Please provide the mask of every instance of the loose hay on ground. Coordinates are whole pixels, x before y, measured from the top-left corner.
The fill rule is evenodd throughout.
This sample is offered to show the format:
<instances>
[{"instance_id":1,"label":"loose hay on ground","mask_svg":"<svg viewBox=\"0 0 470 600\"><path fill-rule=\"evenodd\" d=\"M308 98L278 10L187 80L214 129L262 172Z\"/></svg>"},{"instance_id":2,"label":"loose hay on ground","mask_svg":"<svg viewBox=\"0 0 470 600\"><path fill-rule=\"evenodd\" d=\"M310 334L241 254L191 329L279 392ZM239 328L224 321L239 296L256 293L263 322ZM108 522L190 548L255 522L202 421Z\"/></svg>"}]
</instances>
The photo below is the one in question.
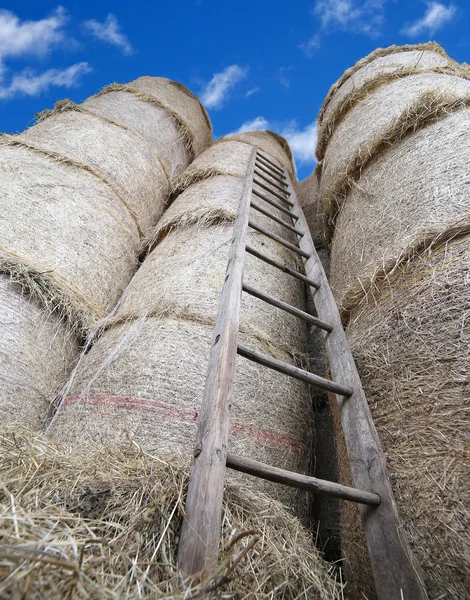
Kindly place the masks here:
<instances>
[{"instance_id":1,"label":"loose hay on ground","mask_svg":"<svg viewBox=\"0 0 470 600\"><path fill-rule=\"evenodd\" d=\"M322 560L308 532L278 504L259 493L255 495L238 482L228 482L226 486L223 523L222 560L219 570L199 588L184 591L179 587L175 564L178 537L182 519L188 475L188 464L176 456L156 456L133 445L123 446L112 450L87 448L72 454L60 450L42 437L16 429L4 430L0 433L0 469L2 484L0 495L0 594L4 599L24 597L42 599L76 598L85 599L189 598L206 597L222 595L226 598L269 598L335 600L341 598L341 586L335 581L333 567ZM245 557L239 557L256 535L259 539ZM206 591L212 586L216 588L212 594Z\"/></svg>"}]
</instances>

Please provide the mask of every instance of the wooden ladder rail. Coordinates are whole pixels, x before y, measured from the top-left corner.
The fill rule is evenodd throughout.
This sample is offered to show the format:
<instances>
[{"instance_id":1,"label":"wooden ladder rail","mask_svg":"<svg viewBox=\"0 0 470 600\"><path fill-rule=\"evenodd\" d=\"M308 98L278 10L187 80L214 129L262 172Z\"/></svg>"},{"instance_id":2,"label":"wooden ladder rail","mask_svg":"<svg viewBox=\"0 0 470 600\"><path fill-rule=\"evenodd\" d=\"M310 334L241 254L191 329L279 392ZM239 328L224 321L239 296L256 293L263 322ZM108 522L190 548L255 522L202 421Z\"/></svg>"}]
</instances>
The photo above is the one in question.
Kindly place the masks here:
<instances>
[{"instance_id":1,"label":"wooden ladder rail","mask_svg":"<svg viewBox=\"0 0 470 600\"><path fill-rule=\"evenodd\" d=\"M251 155L234 230L231 249L213 339L186 505L186 512L179 544L178 563L184 576L196 578L215 565L221 529L222 498L226 467L279 483L359 503L379 600L398 599L423 600L427 597L421 582L420 571L400 526L391 488L386 473L384 456L332 294L288 173L254 148ZM355 488L302 475L226 453L230 421L229 407L237 353L265 366L337 394L346 442L348 449ZM242 290L297 316L323 330L333 382L238 344L239 311ZM319 319L243 284L244 251L306 283L310 288ZM249 208L260 209L251 199L252 194L291 217L295 232L300 238L298 248L249 221ZM246 244L246 235L250 226L303 256L306 276L258 252ZM278 183L273 190L259 182L259 168ZM288 209L252 187L254 183L287 204ZM278 222L278 218L261 209L263 214ZM277 190L286 193L284 198Z\"/></svg>"},{"instance_id":2,"label":"wooden ladder rail","mask_svg":"<svg viewBox=\"0 0 470 600\"><path fill-rule=\"evenodd\" d=\"M305 233L299 240L299 247L310 256L303 260L306 276L320 284L318 289L310 288L318 318L332 326L331 332L322 331L332 380L353 390L353 394L348 398L340 395L336 396L354 484L355 488L378 494L381 500L380 505L374 507L358 504L366 539L377 593L379 600L427 600L427 596L420 567L412 552L400 520L387 472L386 461L356 366L341 321L338 309L322 265L315 248L307 223L288 173L283 170L293 204L292 211L298 218L296 222Z\"/></svg>"}]
</instances>

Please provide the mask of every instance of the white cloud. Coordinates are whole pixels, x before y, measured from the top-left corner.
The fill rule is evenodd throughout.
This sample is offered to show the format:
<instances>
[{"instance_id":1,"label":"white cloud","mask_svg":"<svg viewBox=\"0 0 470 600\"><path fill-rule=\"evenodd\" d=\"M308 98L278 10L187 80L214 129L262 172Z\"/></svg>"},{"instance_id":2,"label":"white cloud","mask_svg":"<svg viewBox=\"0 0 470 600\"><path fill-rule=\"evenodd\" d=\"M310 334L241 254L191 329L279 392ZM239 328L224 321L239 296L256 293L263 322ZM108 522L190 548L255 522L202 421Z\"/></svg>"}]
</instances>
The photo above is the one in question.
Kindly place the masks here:
<instances>
[{"instance_id":1,"label":"white cloud","mask_svg":"<svg viewBox=\"0 0 470 600\"><path fill-rule=\"evenodd\" d=\"M91 71L88 63L82 62L62 70L56 69L50 69L40 74L36 74L32 71L28 69L18 74L15 74L7 86L0 86L0 99L9 99L17 95L35 96L47 90L52 86L69 88L77 85L80 76Z\"/></svg>"},{"instance_id":2,"label":"white cloud","mask_svg":"<svg viewBox=\"0 0 470 600\"><path fill-rule=\"evenodd\" d=\"M249 90L245 93L245 97L249 97L256 93L260 91L260 88L258 87L256 87Z\"/></svg>"},{"instance_id":3,"label":"white cloud","mask_svg":"<svg viewBox=\"0 0 470 600\"><path fill-rule=\"evenodd\" d=\"M292 121L286 124L270 122L263 116L259 116L254 119L246 122L234 133L243 133L249 131L269 129L286 138L290 146L294 156L295 162L299 164L313 164L315 161L315 149L317 141L317 126L315 122L309 124L303 128L299 128L296 122Z\"/></svg>"},{"instance_id":4,"label":"white cloud","mask_svg":"<svg viewBox=\"0 0 470 600\"><path fill-rule=\"evenodd\" d=\"M432 34L449 22L454 18L457 10L455 5L446 6L438 2L427 3L427 9L423 17L415 22L407 25L402 29L402 33L413 37L425 33Z\"/></svg>"},{"instance_id":5,"label":"white cloud","mask_svg":"<svg viewBox=\"0 0 470 600\"><path fill-rule=\"evenodd\" d=\"M314 16L320 21L320 29L304 44L300 47L307 52L320 46L322 37L332 31L337 30L368 35L373 37L379 34L384 21L384 13L385 5L388 0L317 0L314 7L313 12Z\"/></svg>"},{"instance_id":6,"label":"white cloud","mask_svg":"<svg viewBox=\"0 0 470 600\"><path fill-rule=\"evenodd\" d=\"M0 62L9 57L31 54L36 55L46 54L51 50L52 46L63 40L65 35L63 27L67 19L65 10L60 6L50 17L36 21L22 21L12 12L5 10L0 10Z\"/></svg>"},{"instance_id":7,"label":"white cloud","mask_svg":"<svg viewBox=\"0 0 470 600\"><path fill-rule=\"evenodd\" d=\"M242 133L250 131L259 130L264 130L268 128L269 124L268 120L261 116L259 116L252 120L244 122L240 128L235 133Z\"/></svg>"},{"instance_id":8,"label":"white cloud","mask_svg":"<svg viewBox=\"0 0 470 600\"><path fill-rule=\"evenodd\" d=\"M124 54L132 54L132 47L127 37L120 31L120 27L116 17L114 14L108 14L106 20L102 23L96 20L91 20L85 21L83 25L86 30L95 38L121 48Z\"/></svg>"},{"instance_id":9,"label":"white cloud","mask_svg":"<svg viewBox=\"0 0 470 600\"><path fill-rule=\"evenodd\" d=\"M202 103L208 108L213 108L217 109L221 107L228 97L229 92L233 87L247 76L249 70L243 68L238 65L231 65L219 73L215 74L202 92L200 96Z\"/></svg>"}]
</instances>

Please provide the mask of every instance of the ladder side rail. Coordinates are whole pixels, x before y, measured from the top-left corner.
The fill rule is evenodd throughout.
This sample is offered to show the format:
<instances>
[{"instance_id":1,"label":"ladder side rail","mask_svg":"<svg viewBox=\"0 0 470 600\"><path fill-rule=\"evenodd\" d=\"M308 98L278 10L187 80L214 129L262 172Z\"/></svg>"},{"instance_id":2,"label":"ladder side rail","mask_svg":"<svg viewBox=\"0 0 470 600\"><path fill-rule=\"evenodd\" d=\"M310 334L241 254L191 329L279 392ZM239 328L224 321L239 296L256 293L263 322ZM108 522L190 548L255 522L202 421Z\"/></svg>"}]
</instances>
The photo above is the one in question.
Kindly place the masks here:
<instances>
[{"instance_id":1,"label":"ladder side rail","mask_svg":"<svg viewBox=\"0 0 470 600\"><path fill-rule=\"evenodd\" d=\"M237 349L245 254L254 168L257 148L253 147L250 158L236 220L234 225L232 242L213 335L209 362L201 407L192 467L178 551L178 565L184 577L199 577L216 564L221 533L222 508L230 418L230 404L237 357Z\"/></svg>"},{"instance_id":2,"label":"ladder side rail","mask_svg":"<svg viewBox=\"0 0 470 600\"><path fill-rule=\"evenodd\" d=\"M310 289L319 319L333 325L331 333L323 332L330 371L334 382L353 389L353 394L348 398L336 395L354 484L355 488L380 495L381 503L378 507L359 506L378 596L379 600L427 600L420 566L412 552L398 516L398 512L386 468L386 461L354 360L341 321L338 309L322 265L318 256L304 215L297 198L290 178L288 177L290 197L295 203L294 210L298 217L297 223L305 234L299 241L300 248L311 256L304 261L306 275L320 284L319 290Z\"/></svg>"}]
</instances>

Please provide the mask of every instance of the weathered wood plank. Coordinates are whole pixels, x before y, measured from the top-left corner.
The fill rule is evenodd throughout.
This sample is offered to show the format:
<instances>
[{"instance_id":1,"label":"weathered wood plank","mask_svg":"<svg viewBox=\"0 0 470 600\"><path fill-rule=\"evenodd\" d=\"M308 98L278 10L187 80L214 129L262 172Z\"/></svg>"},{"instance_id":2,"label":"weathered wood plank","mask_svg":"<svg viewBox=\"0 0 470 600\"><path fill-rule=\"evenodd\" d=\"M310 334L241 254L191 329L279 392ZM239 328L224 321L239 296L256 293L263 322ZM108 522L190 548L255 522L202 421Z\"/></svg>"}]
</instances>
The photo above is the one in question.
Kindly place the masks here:
<instances>
[{"instance_id":1,"label":"weathered wood plank","mask_svg":"<svg viewBox=\"0 0 470 600\"><path fill-rule=\"evenodd\" d=\"M333 325L333 331L324 335L326 348L332 379L336 382L354 389L352 396L347 398L338 395L337 399L348 453L353 481L356 488L378 494L381 499L381 505L375 508L359 506L379 600L423 600L427 598L419 565L413 555L399 518L386 467L386 461L345 333L341 323L340 316L323 268L316 251L305 219L290 179L287 179L294 204L293 212L299 217L297 222L307 233L299 240L299 246L311 257L305 261L306 275L319 283L320 287L312 296L319 318Z\"/></svg>"},{"instance_id":2,"label":"weathered wood plank","mask_svg":"<svg viewBox=\"0 0 470 600\"><path fill-rule=\"evenodd\" d=\"M235 222L225 281L223 287L213 337L194 454L194 461L191 473L178 552L178 565L184 577L193 577L214 566L217 560L221 529L221 521L228 435L230 422L230 407L233 379L236 366L240 305L241 301L246 239L256 152L255 146L251 155L237 217Z\"/></svg>"},{"instance_id":3,"label":"weathered wood plank","mask_svg":"<svg viewBox=\"0 0 470 600\"><path fill-rule=\"evenodd\" d=\"M269 304L287 312L317 327L326 331L332 331L332 326L322 321L310 314L300 309L266 294L244 283L243 287L243 291Z\"/></svg>"},{"instance_id":4,"label":"weathered wood plank","mask_svg":"<svg viewBox=\"0 0 470 600\"><path fill-rule=\"evenodd\" d=\"M288 209L284 207L275 201L272 200L262 193L257 190L253 190L253 194L257 196L272 206L276 208L280 211L289 216L296 219L295 215Z\"/></svg>"},{"instance_id":5,"label":"weathered wood plank","mask_svg":"<svg viewBox=\"0 0 470 600\"><path fill-rule=\"evenodd\" d=\"M324 390L348 396L352 395L352 390L329 380L279 360L255 350L251 349L239 344L238 347L238 354L252 361L297 379Z\"/></svg>"},{"instance_id":6,"label":"weathered wood plank","mask_svg":"<svg viewBox=\"0 0 470 600\"><path fill-rule=\"evenodd\" d=\"M261 233L277 242L291 250L299 255L305 257L310 256L297 246L287 241L281 237L276 235L261 227L254 223L255 222L249 221L249 227Z\"/></svg>"},{"instance_id":7,"label":"weathered wood plank","mask_svg":"<svg viewBox=\"0 0 470 600\"><path fill-rule=\"evenodd\" d=\"M257 160L256 165L256 167L285 187L289 186L288 185L285 181L285 176L280 174L276 174L273 170L268 170L262 163Z\"/></svg>"},{"instance_id":8,"label":"weathered wood plank","mask_svg":"<svg viewBox=\"0 0 470 600\"><path fill-rule=\"evenodd\" d=\"M366 492L345 486L341 485L337 483L315 478L292 472L240 456L229 453L227 455L227 467L242 472L267 480L299 489L306 490L314 494L329 496L373 506L378 506L381 502L380 498L377 494Z\"/></svg>"},{"instance_id":9,"label":"weathered wood plank","mask_svg":"<svg viewBox=\"0 0 470 600\"><path fill-rule=\"evenodd\" d=\"M301 237L304 233L300 231L286 222L274 215L269 211L264 209L256 203L251 200L251 207L262 214L281 225L290 231Z\"/></svg>"},{"instance_id":10,"label":"weathered wood plank","mask_svg":"<svg viewBox=\"0 0 470 600\"><path fill-rule=\"evenodd\" d=\"M284 196L272 189L267 185L255 178L254 177L253 182L253 183L260 187L277 198L284 202L289 206L292 207L293 203Z\"/></svg>"},{"instance_id":11,"label":"weathered wood plank","mask_svg":"<svg viewBox=\"0 0 470 600\"><path fill-rule=\"evenodd\" d=\"M274 177L274 176L267 177L259 168L257 165L255 168L254 174L258 177L259 177L278 190L287 196L291 195L287 192L286 188L289 185L284 182L282 182L282 183L284 187L282 187L277 183L273 181Z\"/></svg>"},{"instance_id":12,"label":"weathered wood plank","mask_svg":"<svg viewBox=\"0 0 470 600\"><path fill-rule=\"evenodd\" d=\"M263 160L274 169L278 171L280 175L284 177L285 180L286 178L284 173L283 168L274 162L269 158L262 152L258 150L258 153L257 158Z\"/></svg>"}]
</instances>

